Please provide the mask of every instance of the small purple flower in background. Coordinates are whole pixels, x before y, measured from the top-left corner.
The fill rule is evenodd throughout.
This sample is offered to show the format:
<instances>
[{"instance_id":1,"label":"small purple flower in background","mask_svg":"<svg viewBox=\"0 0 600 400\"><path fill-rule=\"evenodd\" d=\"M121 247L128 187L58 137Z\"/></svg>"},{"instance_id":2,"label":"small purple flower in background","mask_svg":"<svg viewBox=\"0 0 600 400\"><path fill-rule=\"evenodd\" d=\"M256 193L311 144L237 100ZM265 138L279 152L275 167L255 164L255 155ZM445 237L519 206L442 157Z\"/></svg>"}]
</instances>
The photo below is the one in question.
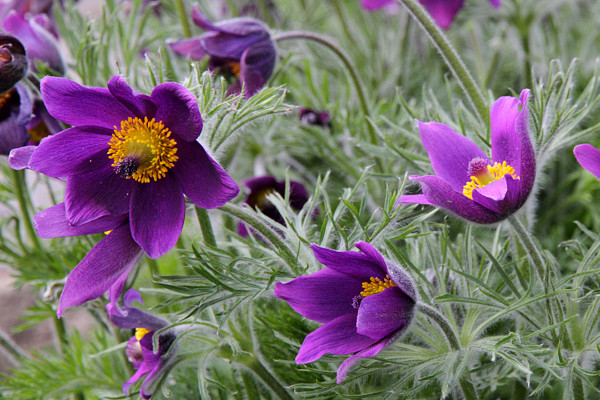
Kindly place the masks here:
<instances>
[{"instance_id":1,"label":"small purple flower in background","mask_svg":"<svg viewBox=\"0 0 600 400\"><path fill-rule=\"evenodd\" d=\"M5 31L17 37L25 46L32 70L36 70L36 61L45 63L54 71L63 76L66 69L64 60L56 39L51 32L50 22L47 15L43 14L38 14L27 19L13 10L6 17L3 22L2 26Z\"/></svg>"},{"instance_id":2,"label":"small purple flower in background","mask_svg":"<svg viewBox=\"0 0 600 400\"><path fill-rule=\"evenodd\" d=\"M337 383L342 382L351 366L362 358L375 356L387 345L406 332L413 319L417 300L415 286L409 275L400 267L385 260L373 246L365 242L359 242L354 245L362 252L346 251L335 251L312 244L312 248L318 261L328 267L308 276L301 276L287 283L276 283L274 296L287 301L294 310L305 317L324 324L306 337L296 358L296 363L301 364L315 361L327 353L338 355L355 353L343 362L337 372Z\"/></svg>"},{"instance_id":3,"label":"small purple flower in background","mask_svg":"<svg viewBox=\"0 0 600 400\"><path fill-rule=\"evenodd\" d=\"M277 222L285 225L285 221L277 209L266 197L272 193L277 193L284 197L286 184L285 181L277 181L273 176L262 176L253 178L244 182L244 184L249 190L245 203L251 207L261 211L265 215ZM308 194L303 184L295 181L289 181L289 199L291 208L297 211L301 210L308 200ZM238 233L244 237L248 236L248 231L246 225L240 222L238 226Z\"/></svg>"},{"instance_id":4,"label":"small purple flower in background","mask_svg":"<svg viewBox=\"0 0 600 400\"><path fill-rule=\"evenodd\" d=\"M169 329L159 334L158 341L158 347L155 352L153 348L153 339L155 332L168 326L171 322L129 306L135 301L143 303L140 294L131 288L124 296L124 306L120 307L113 303L109 303L106 307L111 322L118 327L125 329L135 329L135 335L127 342L126 355L136 371L134 375L122 385L123 392L128 395L130 386L145 376L140 391L141 398L150 399L154 390L153 385L157 382L168 372L175 362L176 347L172 348L177 336L175 329Z\"/></svg>"},{"instance_id":5,"label":"small purple flower in background","mask_svg":"<svg viewBox=\"0 0 600 400\"><path fill-rule=\"evenodd\" d=\"M324 111L317 111L312 109L306 108L301 108L299 112L299 118L302 123L312 125L327 127L331 128L331 117L329 113Z\"/></svg>"},{"instance_id":6,"label":"small purple flower in background","mask_svg":"<svg viewBox=\"0 0 600 400\"><path fill-rule=\"evenodd\" d=\"M42 80L41 89L44 101L50 114L57 119L74 126L43 140L31 155L27 167L52 177L66 179L65 209L68 222L74 226L82 225L102 217L128 215L132 238L152 259L167 253L175 244L181 232L185 214L184 194L199 207L211 209L221 206L236 196L239 191L237 184L208 154L197 139L202 129L202 120L195 97L184 87L176 83L165 83L157 86L150 96L134 93L121 76L114 76L108 83L108 88L87 88L65 78L46 77Z\"/></svg>"},{"instance_id":7,"label":"small purple flower in background","mask_svg":"<svg viewBox=\"0 0 600 400\"><path fill-rule=\"evenodd\" d=\"M419 129L423 145L428 153L435 175L417 176L409 177L421 184L423 195L403 195L397 203L411 203L432 205L444 208L468 220L483 224L494 223L506 218L518 210L526 201L533 188L536 171L536 163L534 150L529 134L529 114L527 104L529 90L522 90L519 98L501 97L495 102L490 111L491 125L491 140L492 160L471 140L455 132L447 125L435 122L424 123L419 121Z\"/></svg>"},{"instance_id":8,"label":"small purple flower in background","mask_svg":"<svg viewBox=\"0 0 600 400\"><path fill-rule=\"evenodd\" d=\"M449 29L455 17L463 6L464 4L464 0L419 0L435 21L442 29ZM379 9L396 3L396 0L361 0L361 3L364 8L369 11L374 11ZM489 0L493 7L499 8L502 0Z\"/></svg>"},{"instance_id":9,"label":"small purple flower in background","mask_svg":"<svg viewBox=\"0 0 600 400\"><path fill-rule=\"evenodd\" d=\"M180 40L169 44L172 50L179 54L195 59L202 59L205 55L209 55L209 69L236 78L235 82L229 87L227 94L239 94L244 86L246 98L250 97L259 91L270 77L274 69L276 58L276 49L266 26L260 21L250 18L234 18L217 23L213 23L209 20L194 6L192 15L194 23L208 32L198 37Z\"/></svg>"},{"instance_id":10,"label":"small purple flower in background","mask_svg":"<svg viewBox=\"0 0 600 400\"><path fill-rule=\"evenodd\" d=\"M600 179L600 151L593 146L589 144L582 144L574 147L574 154L577 160L582 167Z\"/></svg>"}]
</instances>

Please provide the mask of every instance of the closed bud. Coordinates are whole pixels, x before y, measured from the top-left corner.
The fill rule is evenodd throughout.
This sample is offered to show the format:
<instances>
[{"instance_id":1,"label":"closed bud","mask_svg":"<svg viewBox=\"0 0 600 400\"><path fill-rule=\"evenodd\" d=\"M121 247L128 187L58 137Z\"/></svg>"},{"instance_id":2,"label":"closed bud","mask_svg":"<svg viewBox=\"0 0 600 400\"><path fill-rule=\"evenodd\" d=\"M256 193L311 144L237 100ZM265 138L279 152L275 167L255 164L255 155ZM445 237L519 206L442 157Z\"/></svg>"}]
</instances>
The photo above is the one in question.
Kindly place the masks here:
<instances>
[{"instance_id":1,"label":"closed bud","mask_svg":"<svg viewBox=\"0 0 600 400\"><path fill-rule=\"evenodd\" d=\"M28 63L25 49L22 43L12 35L0 34L0 94L5 92L10 89L26 75L28 67Z\"/></svg>"}]
</instances>

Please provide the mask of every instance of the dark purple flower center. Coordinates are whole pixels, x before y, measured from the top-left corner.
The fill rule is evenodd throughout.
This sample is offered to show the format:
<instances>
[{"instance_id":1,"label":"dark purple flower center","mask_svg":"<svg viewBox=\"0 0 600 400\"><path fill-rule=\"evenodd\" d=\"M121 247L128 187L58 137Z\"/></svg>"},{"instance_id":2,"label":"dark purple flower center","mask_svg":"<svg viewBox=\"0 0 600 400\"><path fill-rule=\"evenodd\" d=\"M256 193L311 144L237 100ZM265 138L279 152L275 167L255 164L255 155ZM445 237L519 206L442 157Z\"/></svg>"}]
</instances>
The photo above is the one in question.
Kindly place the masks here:
<instances>
[{"instance_id":1,"label":"dark purple flower center","mask_svg":"<svg viewBox=\"0 0 600 400\"><path fill-rule=\"evenodd\" d=\"M354 309L358 310L360 305L360 304L364 298L364 296L360 295L356 295L358 296L354 296L352 300L352 305Z\"/></svg>"},{"instance_id":2,"label":"dark purple flower center","mask_svg":"<svg viewBox=\"0 0 600 400\"><path fill-rule=\"evenodd\" d=\"M109 148L108 152L109 158L113 160L112 166L118 174L128 179L132 178L141 183L148 183L152 179L156 181L164 177L178 159L176 141L170 138L171 132L163 123L154 119L148 120L147 116L143 120L131 117L127 120L121 122L120 130L116 128L108 144Z\"/></svg>"}]
</instances>

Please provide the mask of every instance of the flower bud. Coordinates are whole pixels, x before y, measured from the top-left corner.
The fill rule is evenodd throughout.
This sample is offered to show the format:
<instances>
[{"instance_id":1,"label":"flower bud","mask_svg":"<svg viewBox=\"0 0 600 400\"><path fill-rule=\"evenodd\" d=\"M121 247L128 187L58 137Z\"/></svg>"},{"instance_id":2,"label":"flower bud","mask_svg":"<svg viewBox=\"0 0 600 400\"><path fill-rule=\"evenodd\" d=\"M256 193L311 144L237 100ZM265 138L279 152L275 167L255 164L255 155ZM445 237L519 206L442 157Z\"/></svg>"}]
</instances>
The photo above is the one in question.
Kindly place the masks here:
<instances>
[{"instance_id":1,"label":"flower bud","mask_svg":"<svg viewBox=\"0 0 600 400\"><path fill-rule=\"evenodd\" d=\"M22 43L12 35L0 34L0 94L5 92L11 88L26 75L28 68L28 63L25 49Z\"/></svg>"}]
</instances>

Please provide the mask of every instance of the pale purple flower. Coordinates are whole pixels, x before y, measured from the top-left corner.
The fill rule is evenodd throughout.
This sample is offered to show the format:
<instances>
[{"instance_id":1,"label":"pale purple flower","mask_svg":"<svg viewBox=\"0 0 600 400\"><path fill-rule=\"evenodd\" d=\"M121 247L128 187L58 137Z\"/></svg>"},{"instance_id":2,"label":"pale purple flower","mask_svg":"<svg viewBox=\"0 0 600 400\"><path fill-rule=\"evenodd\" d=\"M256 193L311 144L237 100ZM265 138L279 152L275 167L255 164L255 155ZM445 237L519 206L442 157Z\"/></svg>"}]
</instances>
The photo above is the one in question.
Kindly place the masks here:
<instances>
[{"instance_id":1,"label":"pale purple flower","mask_svg":"<svg viewBox=\"0 0 600 400\"><path fill-rule=\"evenodd\" d=\"M209 69L225 75L233 76L235 80L228 90L227 94L236 94L241 92L243 85L245 89L245 96L250 97L260 90L265 84L273 72L276 59L276 49L267 27L260 21L250 18L236 18L214 23L207 19L195 5L192 14L194 23L208 32L198 37L180 40L169 44L172 50L179 54L187 56L193 59L202 59L205 55L209 56Z\"/></svg>"},{"instance_id":2,"label":"pale purple flower","mask_svg":"<svg viewBox=\"0 0 600 400\"><path fill-rule=\"evenodd\" d=\"M124 306L119 306L114 303L110 303L106 307L110 320L114 325L124 329L135 330L134 336L129 339L126 349L126 355L136 371L134 375L122 385L123 392L128 396L130 386L139 380L143 378L140 390L140 394L143 399L151 399L155 385L169 370L174 365L177 348L177 333L175 328L168 329L158 334L158 345L155 350L153 346L154 336L160 330L170 325L169 321L129 306L135 301L143 303L141 296L137 291L130 289L124 296Z\"/></svg>"},{"instance_id":3,"label":"pale purple flower","mask_svg":"<svg viewBox=\"0 0 600 400\"><path fill-rule=\"evenodd\" d=\"M318 261L328 267L308 276L301 276L287 283L276 283L274 296L287 301L294 310L305 317L324 324L306 337L296 358L296 363L301 364L315 361L327 353L338 355L353 354L342 363L337 372L337 383L342 382L351 366L362 358L375 356L385 347L405 332L413 320L417 298L415 286L409 275L400 267L383 258L373 246L365 242L359 242L354 245L362 252L329 250L313 244L312 248Z\"/></svg>"},{"instance_id":4,"label":"pale purple flower","mask_svg":"<svg viewBox=\"0 0 600 400\"><path fill-rule=\"evenodd\" d=\"M600 179L600 151L593 146L589 144L582 144L574 147L574 154L577 160L582 167Z\"/></svg>"},{"instance_id":5,"label":"pale purple flower","mask_svg":"<svg viewBox=\"0 0 600 400\"><path fill-rule=\"evenodd\" d=\"M422 142L429 156L435 175L417 176L409 177L421 184L423 194L402 196L398 203L412 203L432 205L444 208L468 220L483 224L495 223L513 214L525 203L533 188L536 172L536 164L534 148L529 133L529 113L527 104L529 90L522 90L520 98L502 97L495 102L490 111L492 157L490 158L471 140L455 132L445 124L434 122L424 123L419 121L419 129Z\"/></svg>"}]
</instances>

